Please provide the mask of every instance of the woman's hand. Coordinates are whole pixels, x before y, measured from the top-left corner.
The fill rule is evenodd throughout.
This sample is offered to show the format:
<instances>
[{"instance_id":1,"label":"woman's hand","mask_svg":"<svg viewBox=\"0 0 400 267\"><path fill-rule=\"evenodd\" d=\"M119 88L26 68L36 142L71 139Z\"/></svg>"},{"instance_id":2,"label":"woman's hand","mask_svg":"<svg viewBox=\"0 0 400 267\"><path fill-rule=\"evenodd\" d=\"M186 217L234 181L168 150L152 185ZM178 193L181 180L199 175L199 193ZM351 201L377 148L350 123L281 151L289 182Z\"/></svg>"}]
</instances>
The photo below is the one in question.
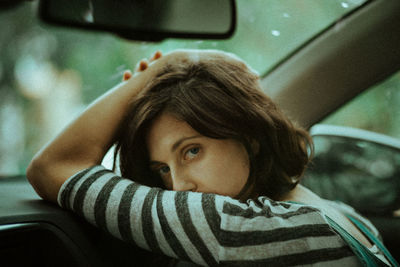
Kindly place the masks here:
<instances>
[{"instance_id":1,"label":"woman's hand","mask_svg":"<svg viewBox=\"0 0 400 267\"><path fill-rule=\"evenodd\" d=\"M102 159L114 142L114 138L130 106L131 100L136 97L146 85L163 67L164 63L160 62L161 52L156 52L148 61L144 60L140 61L134 74L128 71L124 75L125 82L120 83L98 98L54 139L39 151L32 160L27 169L27 177L30 182L38 194L44 199L56 202L59 189L66 179L81 170L101 163Z\"/></svg>"},{"instance_id":2,"label":"woman's hand","mask_svg":"<svg viewBox=\"0 0 400 267\"><path fill-rule=\"evenodd\" d=\"M150 58L149 60L143 58L136 66L135 73L133 74L130 70L126 70L123 75L123 81L127 81L134 75L139 73L143 72L148 69L151 64L162 57L162 62L164 63L159 62L161 65L166 64L179 64L183 62L188 63L188 62L195 63L207 61L218 60L222 58L226 60L230 61L236 64L245 70L249 71L258 76L259 76L259 73L253 69L240 58L236 55L232 53L216 50L209 49L205 50L191 49L178 49L163 55L160 51L156 51Z\"/></svg>"},{"instance_id":3,"label":"woman's hand","mask_svg":"<svg viewBox=\"0 0 400 267\"><path fill-rule=\"evenodd\" d=\"M116 134L130 106L132 99L138 96L143 89L165 66L176 64L194 63L203 61L216 60L221 57L228 58L244 68L247 66L239 59L232 54L210 50L177 50L163 55L158 51L148 60L141 60L138 64L134 74L129 71L124 72L123 82L109 90L95 101L54 139L38 152L29 165L27 171L27 178L40 196L45 199L56 202L59 189L67 178L81 170L101 163L104 156L112 145Z\"/></svg>"},{"instance_id":4,"label":"woman's hand","mask_svg":"<svg viewBox=\"0 0 400 267\"><path fill-rule=\"evenodd\" d=\"M149 60L145 59L143 59L140 61L138 63L135 70L136 73L142 72L146 70L149 66L151 63L160 58L161 58L162 54L160 51L156 51L153 55ZM123 81L127 81L128 80L132 77L132 73L130 70L126 70L123 75Z\"/></svg>"}]
</instances>

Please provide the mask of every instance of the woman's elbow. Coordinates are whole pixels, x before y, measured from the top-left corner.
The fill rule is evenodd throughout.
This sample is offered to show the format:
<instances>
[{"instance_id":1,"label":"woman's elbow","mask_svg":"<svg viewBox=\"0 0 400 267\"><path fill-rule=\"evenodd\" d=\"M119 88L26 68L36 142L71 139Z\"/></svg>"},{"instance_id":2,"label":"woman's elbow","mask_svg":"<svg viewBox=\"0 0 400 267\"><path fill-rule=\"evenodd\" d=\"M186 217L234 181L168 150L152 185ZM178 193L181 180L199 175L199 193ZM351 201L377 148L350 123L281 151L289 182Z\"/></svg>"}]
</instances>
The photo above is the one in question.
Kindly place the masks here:
<instances>
[{"instance_id":1,"label":"woman's elbow","mask_svg":"<svg viewBox=\"0 0 400 267\"><path fill-rule=\"evenodd\" d=\"M39 196L45 200L51 201L56 203L58 194L61 187L64 182L70 177L74 174L83 169L85 169L94 165L90 163L84 162L80 162L64 160L60 160L53 156L46 155L43 153L35 156L30 163L26 171L26 175L28 180Z\"/></svg>"},{"instance_id":2,"label":"woman's elbow","mask_svg":"<svg viewBox=\"0 0 400 267\"><path fill-rule=\"evenodd\" d=\"M46 192L45 185L47 184L42 180L46 177L45 172L45 164L39 159L35 157L30 163L27 168L26 171L26 175L27 179L34 189L39 196L43 199L48 200L48 198L45 192Z\"/></svg>"}]
</instances>

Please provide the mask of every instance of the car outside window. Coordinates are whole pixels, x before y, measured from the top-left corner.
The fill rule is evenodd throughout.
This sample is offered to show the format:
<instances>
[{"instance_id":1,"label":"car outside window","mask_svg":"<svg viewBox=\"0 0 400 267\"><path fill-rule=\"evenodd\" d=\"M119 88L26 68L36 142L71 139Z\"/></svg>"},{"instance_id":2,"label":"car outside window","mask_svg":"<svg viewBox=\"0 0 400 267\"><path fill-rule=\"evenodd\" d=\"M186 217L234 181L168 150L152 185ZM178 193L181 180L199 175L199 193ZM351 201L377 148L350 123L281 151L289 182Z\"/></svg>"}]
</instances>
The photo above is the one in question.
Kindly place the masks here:
<instances>
[{"instance_id":1,"label":"car outside window","mask_svg":"<svg viewBox=\"0 0 400 267\"><path fill-rule=\"evenodd\" d=\"M338 110L323 120L321 123L334 125L347 126L371 131L387 135L396 138L400 138L400 71L383 81L365 91Z\"/></svg>"},{"instance_id":2,"label":"car outside window","mask_svg":"<svg viewBox=\"0 0 400 267\"><path fill-rule=\"evenodd\" d=\"M400 98L400 71L385 80L365 91L341 108L326 118L311 130L329 128L331 130L322 135L317 134L313 136L315 148L315 153L313 161L306 173L302 183L324 198L342 201L349 204L364 214L400 217Z\"/></svg>"},{"instance_id":3,"label":"car outside window","mask_svg":"<svg viewBox=\"0 0 400 267\"><path fill-rule=\"evenodd\" d=\"M160 43L136 42L124 40L109 34L49 26L39 22L37 16L37 1L26 1L17 8L0 11L0 118L0 175L22 174L34 154L48 141L53 137L90 102L120 81L124 70L133 68L140 59L147 57L156 50L167 52L177 48L219 49L235 53L247 62L262 75L266 73L291 53L325 29L366 2L365 0L332 0L328 1L312 0L251 0L237 0L238 26L232 39L222 41L202 40L166 40Z\"/></svg>"}]
</instances>

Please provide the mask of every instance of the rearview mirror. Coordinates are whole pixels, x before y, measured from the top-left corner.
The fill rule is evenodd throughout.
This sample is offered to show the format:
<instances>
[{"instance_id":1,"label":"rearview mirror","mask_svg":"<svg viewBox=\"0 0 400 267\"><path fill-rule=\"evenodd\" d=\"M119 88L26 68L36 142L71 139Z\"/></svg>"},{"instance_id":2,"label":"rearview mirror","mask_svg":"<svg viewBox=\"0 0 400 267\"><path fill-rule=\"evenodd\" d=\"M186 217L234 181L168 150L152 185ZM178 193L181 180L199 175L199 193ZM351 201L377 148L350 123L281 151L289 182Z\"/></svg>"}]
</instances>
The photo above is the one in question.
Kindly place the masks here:
<instances>
[{"instance_id":1,"label":"rearview mirror","mask_svg":"<svg viewBox=\"0 0 400 267\"><path fill-rule=\"evenodd\" d=\"M324 198L345 202L365 214L377 214L391 216L395 216L400 207L400 140L381 134L359 129L329 125L317 125L309 129L315 146L315 155L312 163L306 173L301 183Z\"/></svg>"},{"instance_id":2,"label":"rearview mirror","mask_svg":"<svg viewBox=\"0 0 400 267\"><path fill-rule=\"evenodd\" d=\"M228 39L233 34L236 24L236 10L234 0L145 0L50 0L41 0L39 8L40 16L44 22L62 26L75 27L86 29L111 32L132 40L159 41L168 38Z\"/></svg>"}]
</instances>

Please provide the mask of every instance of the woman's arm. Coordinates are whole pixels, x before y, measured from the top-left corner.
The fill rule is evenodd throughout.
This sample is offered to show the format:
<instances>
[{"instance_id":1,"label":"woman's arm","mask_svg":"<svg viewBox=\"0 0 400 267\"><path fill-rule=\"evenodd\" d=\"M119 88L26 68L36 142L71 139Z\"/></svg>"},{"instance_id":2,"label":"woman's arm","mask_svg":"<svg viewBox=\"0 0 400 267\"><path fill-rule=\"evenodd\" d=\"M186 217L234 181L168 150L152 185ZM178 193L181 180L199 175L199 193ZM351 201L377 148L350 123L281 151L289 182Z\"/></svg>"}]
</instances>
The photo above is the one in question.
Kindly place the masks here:
<instances>
[{"instance_id":1,"label":"woman's arm","mask_svg":"<svg viewBox=\"0 0 400 267\"><path fill-rule=\"evenodd\" d=\"M38 194L44 199L55 202L60 187L65 180L78 171L100 163L106 153L114 141L114 137L126 113L130 103L140 92L151 79L167 64L179 64L180 60L197 62L200 60L213 60L223 57L234 61L244 65L244 63L232 54L211 50L176 50L162 57L160 52L156 53L149 61L154 61L147 67L147 61L142 61L138 68L138 72L129 80L118 85L102 96L93 103L75 120L54 139L35 155L27 170L27 177L30 182Z\"/></svg>"},{"instance_id":2,"label":"woman's arm","mask_svg":"<svg viewBox=\"0 0 400 267\"><path fill-rule=\"evenodd\" d=\"M282 266L299 265L326 264L348 266L357 266L357 259L349 248L327 223L320 211L314 207L284 202L276 202L261 196L257 202L250 200L245 203L225 196L186 191L170 191L144 186L119 176L101 166L95 166L77 173L62 185L58 198L59 205L66 209L70 209L101 229L120 239L133 243L145 249L183 260L211 266L221 265L236 266L272 266L278 264Z\"/></svg>"},{"instance_id":3,"label":"woman's arm","mask_svg":"<svg viewBox=\"0 0 400 267\"><path fill-rule=\"evenodd\" d=\"M116 86L95 101L76 119L55 138L36 154L27 169L27 178L39 195L44 199L56 202L57 194L60 187L66 179L78 171L100 163L106 153L114 141L114 137L122 121L132 99L136 97L142 89L160 70L171 55L162 58L156 61L153 61L161 57L161 53L157 51L151 59L152 63L149 67L146 61L141 61L135 74L132 78Z\"/></svg>"}]
</instances>

